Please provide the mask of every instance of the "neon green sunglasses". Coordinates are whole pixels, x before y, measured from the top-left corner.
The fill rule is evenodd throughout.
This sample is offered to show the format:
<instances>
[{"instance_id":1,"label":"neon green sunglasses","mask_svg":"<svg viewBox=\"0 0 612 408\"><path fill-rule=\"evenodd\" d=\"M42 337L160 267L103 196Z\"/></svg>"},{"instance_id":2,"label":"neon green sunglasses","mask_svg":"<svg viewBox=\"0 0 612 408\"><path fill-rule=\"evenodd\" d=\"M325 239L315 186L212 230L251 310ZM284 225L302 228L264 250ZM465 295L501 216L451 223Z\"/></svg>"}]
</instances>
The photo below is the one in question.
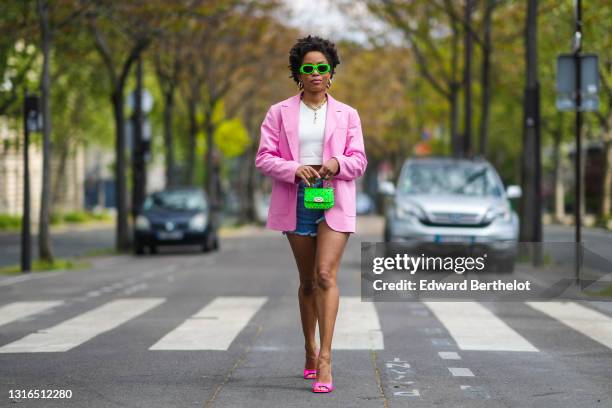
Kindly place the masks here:
<instances>
[{"instance_id":1,"label":"neon green sunglasses","mask_svg":"<svg viewBox=\"0 0 612 408\"><path fill-rule=\"evenodd\" d=\"M331 68L330 64L322 63L318 64L314 64L306 63L300 66L300 73L309 75L314 73L315 69L320 74L324 74L330 72Z\"/></svg>"}]
</instances>

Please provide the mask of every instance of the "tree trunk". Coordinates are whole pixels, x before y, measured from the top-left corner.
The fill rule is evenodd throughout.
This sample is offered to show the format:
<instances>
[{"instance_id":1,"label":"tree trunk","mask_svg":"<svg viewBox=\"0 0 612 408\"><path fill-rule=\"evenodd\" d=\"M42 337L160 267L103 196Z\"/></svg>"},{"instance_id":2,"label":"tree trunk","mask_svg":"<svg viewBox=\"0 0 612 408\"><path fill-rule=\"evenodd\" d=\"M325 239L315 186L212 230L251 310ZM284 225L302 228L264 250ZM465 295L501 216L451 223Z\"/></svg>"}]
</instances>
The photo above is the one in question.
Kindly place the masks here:
<instances>
[{"instance_id":1,"label":"tree trunk","mask_svg":"<svg viewBox=\"0 0 612 408\"><path fill-rule=\"evenodd\" d=\"M527 242L542 242L540 186L540 129L539 86L537 68L537 0L528 0L528 7L525 34L526 84L524 96L523 139L522 174L521 173L523 194L520 206L521 210L520 241Z\"/></svg>"},{"instance_id":2,"label":"tree trunk","mask_svg":"<svg viewBox=\"0 0 612 408\"><path fill-rule=\"evenodd\" d=\"M188 142L189 140L189 148L187 162L186 177L186 181L188 185L195 185L195 169L196 147L196 141L198 127L196 115L196 102L194 98L188 98L188 107L189 129Z\"/></svg>"},{"instance_id":3,"label":"tree trunk","mask_svg":"<svg viewBox=\"0 0 612 408\"><path fill-rule=\"evenodd\" d=\"M456 82L451 84L449 104L450 106L450 123L451 145L451 152L454 157L460 157L462 149L460 137L458 132L459 112L459 103L458 99L459 95L459 86Z\"/></svg>"},{"instance_id":4,"label":"tree trunk","mask_svg":"<svg viewBox=\"0 0 612 408\"><path fill-rule=\"evenodd\" d=\"M491 29L492 23L492 16L495 0L486 0L484 19L483 25L484 25L483 45L482 50L483 54L481 78L481 106L481 113L479 135L479 154L485 157L487 153L488 135L490 110L491 96L490 76L491 66L490 60L492 51Z\"/></svg>"},{"instance_id":5,"label":"tree trunk","mask_svg":"<svg viewBox=\"0 0 612 408\"><path fill-rule=\"evenodd\" d=\"M65 177L66 163L68 159L70 149L70 145L69 140L65 139L59 146L60 153L59 154L57 168L54 179L53 184L52 192L53 202L53 208L57 210L57 207L61 202L62 197L61 192L62 185L65 183Z\"/></svg>"},{"instance_id":6,"label":"tree trunk","mask_svg":"<svg viewBox=\"0 0 612 408\"><path fill-rule=\"evenodd\" d=\"M579 153L581 156L581 166L579 170L580 172L579 176L581 181L580 186L580 206L579 210L580 218L584 224L584 222L586 211L586 199L585 190L586 192L585 174L587 155L587 149L585 145L584 141L589 140L588 136L589 136L590 129L586 126L583 125L581 130L582 134L581 136L582 140L582 147Z\"/></svg>"},{"instance_id":7,"label":"tree trunk","mask_svg":"<svg viewBox=\"0 0 612 408\"><path fill-rule=\"evenodd\" d=\"M603 160L601 193L599 209L599 216L602 220L606 220L610 216L612 196L612 110L608 115L606 124L602 129L603 142L602 155Z\"/></svg>"},{"instance_id":8,"label":"tree trunk","mask_svg":"<svg viewBox=\"0 0 612 408\"><path fill-rule=\"evenodd\" d=\"M457 80L460 32L455 19L452 19L452 31L453 33L451 51L451 80L449 85L450 97L449 101L450 115L450 126L451 148L451 153L453 157L459 157L462 149L458 132L459 114L458 98L460 86L459 82Z\"/></svg>"},{"instance_id":9,"label":"tree trunk","mask_svg":"<svg viewBox=\"0 0 612 408\"><path fill-rule=\"evenodd\" d=\"M252 137L259 134L260 129L253 113L253 106L249 103L244 112L243 119L252 141L245 153L245 158L244 163L245 167L244 178L244 192L242 204L242 218L245 223L253 223L257 221L255 206L256 192L256 183L255 158L258 147L258 137Z\"/></svg>"},{"instance_id":10,"label":"tree trunk","mask_svg":"<svg viewBox=\"0 0 612 408\"><path fill-rule=\"evenodd\" d=\"M204 114L204 121L203 125L206 136L206 145L207 145L205 162L206 174L204 185L209 199L211 211L210 214L210 220L213 229L216 230L220 227L222 206L222 199L220 165L220 153L215 150L214 142L213 135L214 137L215 127L212 116L216 102L215 104L214 100L209 106L210 107Z\"/></svg>"},{"instance_id":11,"label":"tree trunk","mask_svg":"<svg viewBox=\"0 0 612 408\"><path fill-rule=\"evenodd\" d=\"M51 194L51 115L50 88L51 84L50 71L51 45L52 41L49 23L49 4L43 0L38 0L37 3L41 33L41 38L43 58L43 67L41 77L41 97L43 121L43 157L42 186L38 237L39 257L42 261L53 262L53 256L50 244L49 229L49 216L52 199Z\"/></svg>"},{"instance_id":12,"label":"tree trunk","mask_svg":"<svg viewBox=\"0 0 612 408\"><path fill-rule=\"evenodd\" d=\"M164 135L166 166L165 170L166 180L166 186L169 187L175 185L174 172L174 156L173 133L173 122L174 100L174 96L175 86L170 85L165 93L164 98L165 103L164 108Z\"/></svg>"},{"instance_id":13,"label":"tree trunk","mask_svg":"<svg viewBox=\"0 0 612 408\"><path fill-rule=\"evenodd\" d=\"M602 193L600 205L600 216L602 219L606 219L610 216L612 196L612 130L608 129L603 146L603 157L604 161L602 183Z\"/></svg>"},{"instance_id":14,"label":"tree trunk","mask_svg":"<svg viewBox=\"0 0 612 408\"><path fill-rule=\"evenodd\" d=\"M473 48L473 41L471 32L465 27L464 32L464 110L463 155L466 157L472 157L472 151L471 142L472 134L472 70ZM464 17L466 27L471 27L472 17L473 0L466 0L465 5L465 12Z\"/></svg>"},{"instance_id":15,"label":"tree trunk","mask_svg":"<svg viewBox=\"0 0 612 408\"><path fill-rule=\"evenodd\" d=\"M206 136L206 147L205 167L206 169L205 186L210 202L215 206L219 205L217 191L217 174L215 174L215 166L217 158L216 153L214 150L213 136L214 132L214 125L212 122L212 114L213 107L211 106L210 110L206 111L204 117L204 128Z\"/></svg>"},{"instance_id":16,"label":"tree trunk","mask_svg":"<svg viewBox=\"0 0 612 408\"><path fill-rule=\"evenodd\" d=\"M247 222L256 222L255 203L255 190L256 180L255 182L256 171L254 171L255 163L254 164L257 149L257 145L253 144L250 150L248 161L248 165L250 170L247 173L246 196L245 214Z\"/></svg>"},{"instance_id":17,"label":"tree trunk","mask_svg":"<svg viewBox=\"0 0 612 408\"><path fill-rule=\"evenodd\" d=\"M115 173L115 194L117 214L116 233L116 247L118 251L125 251L129 249L130 245L128 226L127 192L126 179L126 161L124 148L125 146L125 123L123 101L123 82L117 86L112 95L112 100L116 131L115 156L116 154Z\"/></svg>"},{"instance_id":18,"label":"tree trunk","mask_svg":"<svg viewBox=\"0 0 612 408\"><path fill-rule=\"evenodd\" d=\"M258 147L256 143L252 143L245 151L239 163L240 163L238 194L240 195L240 205L239 224L250 223L255 221L254 201L254 180L253 175L255 172L254 160L257 148Z\"/></svg>"},{"instance_id":19,"label":"tree trunk","mask_svg":"<svg viewBox=\"0 0 612 408\"><path fill-rule=\"evenodd\" d=\"M136 65L136 86L134 94L134 111L131 119L132 123L131 129L132 133L131 137L132 143L131 161L132 179L132 189L131 212L133 219L136 218L146 198L147 186L147 177L145 157L144 132L143 130L144 120L144 115L142 103L143 87L143 71L142 56L138 57Z\"/></svg>"},{"instance_id":20,"label":"tree trunk","mask_svg":"<svg viewBox=\"0 0 612 408\"><path fill-rule=\"evenodd\" d=\"M563 133L563 117L561 112L557 112L557 124L553 133L553 154L554 170L553 174L554 184L554 220L559 223L563 223L565 218L565 189L563 181L563 158L561 150L561 144Z\"/></svg>"}]
</instances>

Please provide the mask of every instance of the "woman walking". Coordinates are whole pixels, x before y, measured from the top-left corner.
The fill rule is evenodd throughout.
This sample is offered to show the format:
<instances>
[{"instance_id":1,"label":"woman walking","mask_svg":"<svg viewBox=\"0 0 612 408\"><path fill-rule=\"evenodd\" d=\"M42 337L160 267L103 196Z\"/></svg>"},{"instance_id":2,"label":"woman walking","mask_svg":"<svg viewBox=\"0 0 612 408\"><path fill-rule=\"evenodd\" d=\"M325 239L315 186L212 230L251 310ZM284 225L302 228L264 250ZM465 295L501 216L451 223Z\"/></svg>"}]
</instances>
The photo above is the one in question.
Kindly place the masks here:
<instances>
[{"instance_id":1,"label":"woman walking","mask_svg":"<svg viewBox=\"0 0 612 408\"><path fill-rule=\"evenodd\" d=\"M356 191L355 180L364 173L367 163L360 120L357 110L333 98L329 93L336 66L340 63L335 45L331 42L316 36L308 36L298 40L289 53L291 77L298 85L300 92L270 107L261 126L261 134L255 165L261 173L272 178L272 189L266 228L282 231L286 235L295 258L300 280L298 297L306 354L304 378L317 380L312 385L312 392L327 393L333 390L331 347L339 300L336 276L349 235L355 231L356 217ZM319 187L330 183L334 190L334 205L328 209L311 209L304 206L304 187L309 186ZM314 333L319 322L320 346L318 352Z\"/></svg>"}]
</instances>

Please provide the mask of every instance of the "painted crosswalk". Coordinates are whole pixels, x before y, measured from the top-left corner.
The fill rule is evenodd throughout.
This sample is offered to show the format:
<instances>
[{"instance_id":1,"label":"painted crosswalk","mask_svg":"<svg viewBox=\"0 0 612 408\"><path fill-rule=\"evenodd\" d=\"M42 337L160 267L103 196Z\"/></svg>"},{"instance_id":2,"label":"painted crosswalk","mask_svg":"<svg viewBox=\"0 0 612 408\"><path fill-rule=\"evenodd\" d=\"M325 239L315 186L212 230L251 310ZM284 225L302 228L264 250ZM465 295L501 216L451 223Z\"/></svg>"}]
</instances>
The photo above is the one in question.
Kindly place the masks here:
<instances>
[{"instance_id":1,"label":"painted crosswalk","mask_svg":"<svg viewBox=\"0 0 612 408\"><path fill-rule=\"evenodd\" d=\"M611 349L612 349L612 318L574 302L526 302L529 306L559 321L565 325L579 332Z\"/></svg>"},{"instance_id":2,"label":"painted crosswalk","mask_svg":"<svg viewBox=\"0 0 612 408\"><path fill-rule=\"evenodd\" d=\"M374 303L370 302L361 302L361 297L352 297L344 296L340 298L337 318L334 329L334 334L332 342L332 349L339 350L380 350L384 349L383 333L381 329L379 318ZM316 339L320 335L317 328Z\"/></svg>"},{"instance_id":3,"label":"painted crosswalk","mask_svg":"<svg viewBox=\"0 0 612 408\"><path fill-rule=\"evenodd\" d=\"M16 302L0 307L0 326L31 316L60 305L64 303L63 301L31 301L27 302Z\"/></svg>"},{"instance_id":4,"label":"painted crosswalk","mask_svg":"<svg viewBox=\"0 0 612 408\"><path fill-rule=\"evenodd\" d=\"M168 351L229 350L232 344L249 325L259 313L264 318L272 306L266 307L270 299L264 296L220 296L208 301L194 314L185 316L183 322L156 338L148 339L145 348L154 351ZM7 344L0 344L0 353L66 352L73 349L104 333L109 332L159 306L170 307L166 298L138 298L134 297L111 300L50 327L45 327ZM487 351L539 352L538 348L525 337L504 321L504 317L477 302L431 302L424 303L442 327L438 329L440 335L447 332L449 339L435 339L440 342L444 340L449 345L456 343L458 350ZM385 335L380 314L380 306L372 302L362 302L360 297L341 296L335 327L332 348L336 350L385 350ZM529 307L543 319L562 323L567 328L612 349L612 318L576 302L525 302ZM60 299L47 301L15 302L0 306L0 331L18 329L30 316L35 318L35 324L40 325L42 321L41 316L59 313L56 308L66 303ZM447 360L462 360L455 351L446 349L440 352L440 358ZM411 314L407 314L405 324L410 325ZM541 328L549 327L542 321Z\"/></svg>"},{"instance_id":5,"label":"painted crosswalk","mask_svg":"<svg viewBox=\"0 0 612 408\"><path fill-rule=\"evenodd\" d=\"M175 329L170 332L151 347L150 350L227 350L235 338L245 327L267 300L267 297L218 297Z\"/></svg>"},{"instance_id":6,"label":"painted crosswalk","mask_svg":"<svg viewBox=\"0 0 612 408\"><path fill-rule=\"evenodd\" d=\"M0 347L0 353L60 352L69 350L103 333L113 329L139 315L157 306L165 300L162 298L141 298L137 299L116 299L94 309L67 320L55 326L30 334L23 338L16 341Z\"/></svg>"},{"instance_id":7,"label":"painted crosswalk","mask_svg":"<svg viewBox=\"0 0 612 408\"><path fill-rule=\"evenodd\" d=\"M537 352L537 348L509 326L501 319L481 304L474 302L432 302L424 302L428 308L434 313L437 318L447 329L461 350L502 351Z\"/></svg>"}]
</instances>

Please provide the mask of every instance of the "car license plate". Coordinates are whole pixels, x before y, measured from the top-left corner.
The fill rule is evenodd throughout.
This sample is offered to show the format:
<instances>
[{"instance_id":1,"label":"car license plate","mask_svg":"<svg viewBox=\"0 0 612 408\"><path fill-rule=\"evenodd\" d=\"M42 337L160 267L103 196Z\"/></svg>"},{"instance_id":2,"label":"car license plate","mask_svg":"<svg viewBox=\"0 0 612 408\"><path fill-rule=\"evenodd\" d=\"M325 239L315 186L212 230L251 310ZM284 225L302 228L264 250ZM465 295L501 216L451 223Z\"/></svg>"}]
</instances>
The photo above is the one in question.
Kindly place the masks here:
<instances>
[{"instance_id":1,"label":"car license plate","mask_svg":"<svg viewBox=\"0 0 612 408\"><path fill-rule=\"evenodd\" d=\"M468 236L446 235L435 235L434 237L434 241L437 242L445 242L466 243L474 243L476 237L472 236Z\"/></svg>"},{"instance_id":2,"label":"car license plate","mask_svg":"<svg viewBox=\"0 0 612 408\"><path fill-rule=\"evenodd\" d=\"M181 231L173 231L167 232L163 231L159 231L157 234L159 240L179 240L183 238L183 232Z\"/></svg>"}]
</instances>

